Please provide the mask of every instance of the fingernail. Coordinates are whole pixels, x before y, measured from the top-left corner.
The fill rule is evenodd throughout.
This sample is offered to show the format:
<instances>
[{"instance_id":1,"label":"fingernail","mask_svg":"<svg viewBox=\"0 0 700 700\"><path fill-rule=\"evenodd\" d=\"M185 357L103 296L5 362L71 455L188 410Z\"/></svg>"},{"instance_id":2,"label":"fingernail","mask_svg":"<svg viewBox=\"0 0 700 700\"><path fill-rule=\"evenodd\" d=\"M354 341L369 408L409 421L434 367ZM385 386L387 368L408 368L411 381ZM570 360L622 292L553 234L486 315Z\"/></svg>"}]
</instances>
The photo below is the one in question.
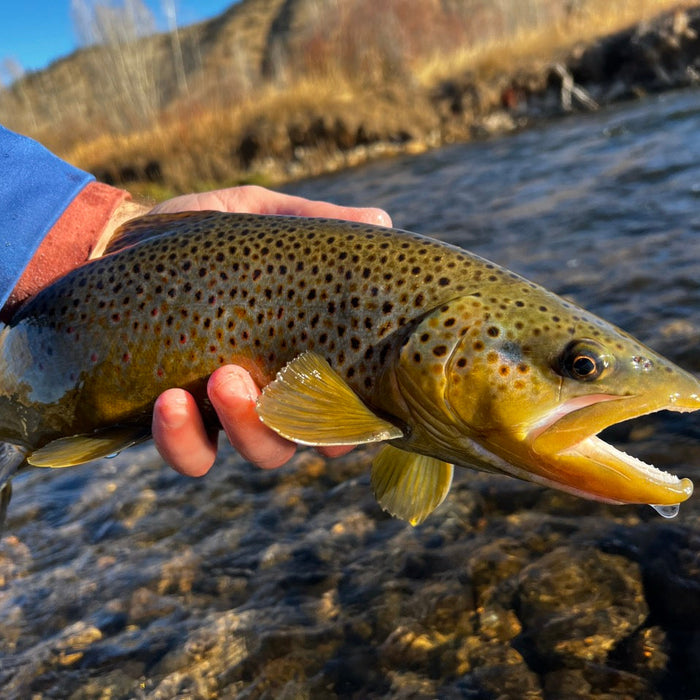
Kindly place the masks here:
<instances>
[{"instance_id":1,"label":"fingernail","mask_svg":"<svg viewBox=\"0 0 700 700\"><path fill-rule=\"evenodd\" d=\"M216 391L224 391L228 394L252 402L256 402L258 391L248 372L241 368L234 366L220 371L216 379Z\"/></svg>"},{"instance_id":2,"label":"fingernail","mask_svg":"<svg viewBox=\"0 0 700 700\"><path fill-rule=\"evenodd\" d=\"M392 225L392 220L388 213L380 209L375 209L375 223L380 226L389 227Z\"/></svg>"},{"instance_id":3,"label":"fingernail","mask_svg":"<svg viewBox=\"0 0 700 700\"><path fill-rule=\"evenodd\" d=\"M157 401L161 423L168 429L176 430L184 426L187 421L187 397L183 394L174 389L165 399L159 397Z\"/></svg>"}]
</instances>

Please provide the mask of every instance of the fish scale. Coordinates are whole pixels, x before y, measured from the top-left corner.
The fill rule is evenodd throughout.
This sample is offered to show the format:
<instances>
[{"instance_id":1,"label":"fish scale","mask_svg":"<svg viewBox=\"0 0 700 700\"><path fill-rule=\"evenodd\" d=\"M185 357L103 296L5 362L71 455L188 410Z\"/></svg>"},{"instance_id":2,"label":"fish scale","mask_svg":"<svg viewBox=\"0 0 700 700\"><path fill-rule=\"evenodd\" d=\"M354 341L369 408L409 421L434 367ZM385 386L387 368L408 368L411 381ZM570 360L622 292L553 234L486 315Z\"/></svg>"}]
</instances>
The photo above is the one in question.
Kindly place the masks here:
<instances>
[{"instance_id":1,"label":"fish scale","mask_svg":"<svg viewBox=\"0 0 700 700\"><path fill-rule=\"evenodd\" d=\"M40 371L62 357L62 372L71 384L89 366L95 367L87 382L100 394L120 395L126 386L138 390L125 402L91 400L90 404L108 423L151 404L159 392L170 386L192 386L219 366L232 361L248 367L260 384L266 384L283 364L304 350L318 350L358 389L368 388L380 369L387 338L426 309L466 291L488 271L491 276L509 275L454 248L405 233L398 241L394 233L366 225L322 220L283 219L271 225L268 219L241 214L229 220L214 212L199 215L163 217L177 227L177 235L162 235L76 270L38 297L15 318L16 325L29 318L40 344L32 343Z\"/></svg>"},{"instance_id":2,"label":"fish scale","mask_svg":"<svg viewBox=\"0 0 700 700\"><path fill-rule=\"evenodd\" d=\"M105 450L148 436L153 405L161 391L176 386L191 390L210 422L216 420L206 401L207 377L219 366L233 362L248 369L259 386L277 386L263 394L260 417L281 434L308 444L319 444L315 428L325 418L300 412L291 427L269 397L306 407L300 396L320 379L339 378L316 387L338 434L337 444L363 440L363 433L388 436L399 454L381 464L403 463L403 454L415 453L438 461L494 469L605 500L631 500L621 486L607 495L605 484L596 487L564 472L563 476L537 452L533 426L546 425L549 416L569 418L568 406L587 408L595 428L615 421L598 397L588 406L586 396L630 396L640 392L658 397L643 404L692 411L696 398L670 404L670 394L697 397L697 381L609 324L514 273L459 248L416 234L352 222L192 211L181 215L157 215L130 222L117 236L104 257L76 269L32 298L1 332L0 351L0 437L36 463L51 464L57 444L65 464L100 455L93 437L106 436ZM594 383L574 375L566 363L590 363L589 350L604 370ZM656 371L629 373L629 366L643 358ZM357 420L355 431L342 436L345 420ZM577 361L572 343L588 343ZM306 355L303 371L295 372L294 363ZM78 458L74 447L94 443ZM386 497L398 509L403 498ZM584 419L580 433L593 434ZM683 493L663 496L677 503ZM430 462L421 458L420 469L429 469ZM380 488L389 488L394 482L387 477ZM291 364L285 379L278 374Z\"/></svg>"}]
</instances>

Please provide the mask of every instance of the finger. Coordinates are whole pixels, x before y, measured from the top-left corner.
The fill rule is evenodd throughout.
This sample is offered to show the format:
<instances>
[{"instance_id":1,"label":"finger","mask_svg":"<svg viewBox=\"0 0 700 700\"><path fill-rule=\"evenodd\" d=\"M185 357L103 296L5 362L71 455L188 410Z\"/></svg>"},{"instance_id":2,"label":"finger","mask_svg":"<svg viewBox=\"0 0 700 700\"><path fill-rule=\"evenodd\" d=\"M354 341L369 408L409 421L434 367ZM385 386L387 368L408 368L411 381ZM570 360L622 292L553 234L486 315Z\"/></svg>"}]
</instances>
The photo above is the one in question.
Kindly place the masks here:
<instances>
[{"instance_id":1,"label":"finger","mask_svg":"<svg viewBox=\"0 0 700 700\"><path fill-rule=\"evenodd\" d=\"M384 226L392 226L392 221L388 213L378 208L348 207L281 193L257 186L250 185L210 191L203 193L182 195L157 205L152 209L152 213L171 213L190 210L213 210L261 214L335 218L361 222Z\"/></svg>"},{"instance_id":2,"label":"finger","mask_svg":"<svg viewBox=\"0 0 700 700\"><path fill-rule=\"evenodd\" d=\"M293 443L281 437L261 422L255 409L256 399L260 392L252 378L243 368L233 365L229 365L216 370L210 377L207 389L209 397L218 415L224 430L231 443L244 458L260 467L268 469L279 467L288 461L294 454L296 447Z\"/></svg>"},{"instance_id":3,"label":"finger","mask_svg":"<svg viewBox=\"0 0 700 700\"><path fill-rule=\"evenodd\" d=\"M238 188L237 197L240 206L246 207L246 211L277 215L284 215L335 218L386 226L391 226L391 219L387 212L380 209L371 207L351 207L338 205L323 201L306 199L302 197L275 192L256 186L246 186ZM219 195L225 200L226 196L219 191Z\"/></svg>"},{"instance_id":4,"label":"finger","mask_svg":"<svg viewBox=\"0 0 700 700\"><path fill-rule=\"evenodd\" d=\"M154 408L152 426L153 437L157 448L163 459L177 471L188 476L201 476L209 471L214 462L217 452L216 439L208 434L194 399L189 393L181 389L169 389L161 394L156 401Z\"/></svg>"},{"instance_id":5,"label":"finger","mask_svg":"<svg viewBox=\"0 0 700 700\"><path fill-rule=\"evenodd\" d=\"M327 457L332 458L342 456L350 452L355 446L338 445L340 446L335 446L321 447L317 448L318 452Z\"/></svg>"}]
</instances>

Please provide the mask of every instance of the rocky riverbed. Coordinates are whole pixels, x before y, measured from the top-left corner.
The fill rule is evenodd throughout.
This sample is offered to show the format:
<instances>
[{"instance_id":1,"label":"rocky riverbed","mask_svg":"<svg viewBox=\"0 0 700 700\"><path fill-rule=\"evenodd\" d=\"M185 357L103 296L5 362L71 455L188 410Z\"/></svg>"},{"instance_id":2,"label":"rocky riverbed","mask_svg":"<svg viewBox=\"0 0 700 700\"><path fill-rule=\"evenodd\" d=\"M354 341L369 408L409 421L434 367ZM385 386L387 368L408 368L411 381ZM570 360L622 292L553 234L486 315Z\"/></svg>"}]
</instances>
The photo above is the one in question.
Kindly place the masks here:
<instances>
[{"instance_id":1,"label":"rocky riverbed","mask_svg":"<svg viewBox=\"0 0 700 700\"><path fill-rule=\"evenodd\" d=\"M700 507L691 501L677 521L665 521L647 507L604 507L509 479L462 471L446 503L421 527L413 528L382 513L370 494L367 473L370 451L357 451L332 463L307 450L277 474L253 469L230 452L207 479L191 482L162 467L151 449L141 449L81 470L32 473L20 480L0 553L1 686L5 697L117 698L228 697L255 698L492 698L634 698L691 697L700 690L700 674L693 660L700 657ZM697 447L689 448L688 459L700 457Z\"/></svg>"}]
</instances>

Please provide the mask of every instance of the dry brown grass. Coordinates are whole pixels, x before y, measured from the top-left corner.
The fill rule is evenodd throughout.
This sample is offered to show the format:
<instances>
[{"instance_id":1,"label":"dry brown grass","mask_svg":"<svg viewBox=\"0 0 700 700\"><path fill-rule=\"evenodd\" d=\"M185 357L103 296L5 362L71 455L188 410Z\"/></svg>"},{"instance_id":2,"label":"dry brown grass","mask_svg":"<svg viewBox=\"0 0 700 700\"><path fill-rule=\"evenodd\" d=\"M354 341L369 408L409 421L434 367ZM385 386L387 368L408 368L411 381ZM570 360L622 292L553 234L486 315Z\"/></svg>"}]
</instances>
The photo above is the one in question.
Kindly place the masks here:
<instances>
[{"instance_id":1,"label":"dry brown grass","mask_svg":"<svg viewBox=\"0 0 700 700\"><path fill-rule=\"evenodd\" d=\"M424 95L440 82L468 74L475 83L492 81L496 76L551 63L578 45L614 32L673 8L698 4L676 0L526 0L492 3L461 2L450 5L434 0L389 0L381 4L368 0L349 0L310 20L285 45L276 65L268 66L268 76L245 92L228 93L206 83L206 75L200 76L199 98L177 99L160 112L156 125L124 133L115 130L67 147L61 154L77 165L132 187L128 177L121 177L125 169L146 170L149 163L157 163L168 190L151 185L145 190L156 196L235 183L245 176L237 151L248 130L254 128L267 139L265 146L271 157L290 158L288 130L321 114L353 123L360 116L377 124L383 119L385 134L407 122L404 103L394 110L385 93L392 90ZM411 120L421 121L422 104L415 104ZM422 125L429 130L429 117L424 117Z\"/></svg>"},{"instance_id":2,"label":"dry brown grass","mask_svg":"<svg viewBox=\"0 0 700 700\"><path fill-rule=\"evenodd\" d=\"M481 42L434 53L415 66L414 73L418 81L425 86L431 86L440 81L461 73L471 72L481 79L488 79L499 73L511 71L518 66L549 63L568 53L578 45L587 43L599 37L606 36L657 16L663 12L697 6L697 0L584 0L573 4L577 9L536 26L523 25L513 33L496 35Z\"/></svg>"}]
</instances>

